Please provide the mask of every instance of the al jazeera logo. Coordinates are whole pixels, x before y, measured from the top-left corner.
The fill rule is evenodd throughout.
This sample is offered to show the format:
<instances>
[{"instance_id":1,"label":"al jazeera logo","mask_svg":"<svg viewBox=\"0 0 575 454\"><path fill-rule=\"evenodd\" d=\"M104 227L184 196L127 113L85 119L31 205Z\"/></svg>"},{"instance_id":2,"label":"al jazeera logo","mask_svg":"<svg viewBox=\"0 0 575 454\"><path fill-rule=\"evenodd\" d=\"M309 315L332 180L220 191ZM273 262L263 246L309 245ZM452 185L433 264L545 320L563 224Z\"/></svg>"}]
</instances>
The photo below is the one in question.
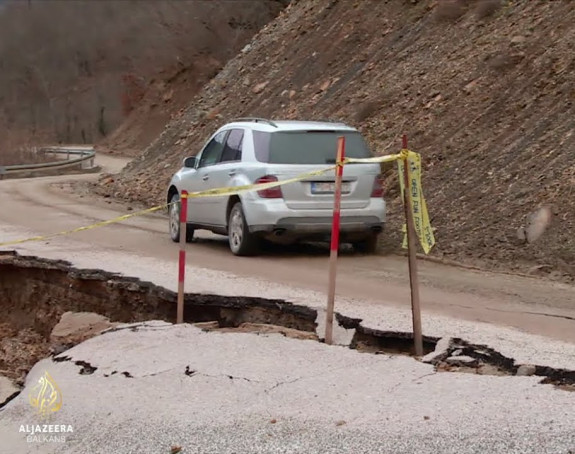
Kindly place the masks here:
<instances>
[{"instance_id":1,"label":"al jazeera logo","mask_svg":"<svg viewBox=\"0 0 575 454\"><path fill-rule=\"evenodd\" d=\"M61 391L54 380L46 370L43 376L40 377L37 383L32 389L29 394L29 402L32 407L35 408L41 419L45 421L53 414L57 412L61 409L63 400ZM26 438L28 442L66 442L66 434L73 433L73 429L72 425L60 424L32 424L30 425L20 425L19 432L27 434Z\"/></svg>"}]
</instances>

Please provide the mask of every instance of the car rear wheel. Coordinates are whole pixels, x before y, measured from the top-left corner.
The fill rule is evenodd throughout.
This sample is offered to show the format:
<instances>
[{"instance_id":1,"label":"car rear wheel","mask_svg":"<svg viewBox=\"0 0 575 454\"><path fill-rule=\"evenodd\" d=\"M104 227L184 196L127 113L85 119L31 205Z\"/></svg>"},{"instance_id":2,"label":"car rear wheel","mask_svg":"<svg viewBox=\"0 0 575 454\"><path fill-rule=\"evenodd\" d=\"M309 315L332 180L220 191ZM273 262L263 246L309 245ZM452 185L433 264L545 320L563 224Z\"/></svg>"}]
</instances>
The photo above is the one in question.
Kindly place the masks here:
<instances>
[{"instance_id":1,"label":"car rear wheel","mask_svg":"<svg viewBox=\"0 0 575 454\"><path fill-rule=\"evenodd\" d=\"M180 210L181 206L180 201L180 197L178 193L177 193L172 196L171 201L170 199L171 204L169 208L169 228L171 240L179 244L180 238ZM187 225L186 232L186 242L192 242L194 234L194 229Z\"/></svg>"},{"instance_id":2,"label":"car rear wheel","mask_svg":"<svg viewBox=\"0 0 575 454\"><path fill-rule=\"evenodd\" d=\"M243 256L255 255L259 251L260 242L259 238L249 232L249 229L246 222L241 203L237 202L233 207L230 213L228 223L228 236L230 249L234 255Z\"/></svg>"},{"instance_id":3,"label":"car rear wheel","mask_svg":"<svg viewBox=\"0 0 575 454\"><path fill-rule=\"evenodd\" d=\"M361 241L355 242L353 244L354 249L358 252L366 254L373 254L377 252L378 244L378 240L379 234L373 233Z\"/></svg>"}]
</instances>

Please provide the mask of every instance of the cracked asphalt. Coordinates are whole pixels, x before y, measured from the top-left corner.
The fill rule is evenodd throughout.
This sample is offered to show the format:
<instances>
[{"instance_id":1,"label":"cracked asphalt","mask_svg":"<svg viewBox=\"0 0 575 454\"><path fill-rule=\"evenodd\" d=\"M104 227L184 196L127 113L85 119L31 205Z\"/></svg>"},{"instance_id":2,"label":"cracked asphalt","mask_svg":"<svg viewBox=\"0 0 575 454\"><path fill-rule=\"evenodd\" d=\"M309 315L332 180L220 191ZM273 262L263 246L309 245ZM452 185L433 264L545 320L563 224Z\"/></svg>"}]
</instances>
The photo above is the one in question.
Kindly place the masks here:
<instances>
[{"instance_id":1,"label":"cracked asphalt","mask_svg":"<svg viewBox=\"0 0 575 454\"><path fill-rule=\"evenodd\" d=\"M87 341L62 354L71 359L58 362L47 359L37 364L29 375L25 390L0 412L0 453L169 453L173 446L181 447L183 453L499 453L568 453L575 449L575 394L540 384L537 377L481 376L472 374L435 372L432 366L404 356L374 355L307 340L296 340L273 334L203 332L192 325L171 325L164 322L148 322L136 330L115 330ZM19 430L20 424L40 424L40 419L28 402L27 392L47 370L60 388L63 398L63 408L49 417L51 424L71 424L74 430L64 442L28 443ZM75 361L82 361L97 369L92 374L81 375Z\"/></svg>"}]
</instances>

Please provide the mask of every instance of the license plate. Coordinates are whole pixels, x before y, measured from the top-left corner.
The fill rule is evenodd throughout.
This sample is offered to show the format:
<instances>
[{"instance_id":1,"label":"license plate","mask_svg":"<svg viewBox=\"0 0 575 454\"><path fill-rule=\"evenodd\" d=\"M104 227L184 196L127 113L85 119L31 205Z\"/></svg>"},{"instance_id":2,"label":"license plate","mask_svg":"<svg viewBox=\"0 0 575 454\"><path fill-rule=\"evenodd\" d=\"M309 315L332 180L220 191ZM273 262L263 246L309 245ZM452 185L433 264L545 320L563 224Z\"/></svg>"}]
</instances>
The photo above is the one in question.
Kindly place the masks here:
<instances>
[{"instance_id":1,"label":"license plate","mask_svg":"<svg viewBox=\"0 0 575 454\"><path fill-rule=\"evenodd\" d=\"M311 194L333 194L335 191L335 182L311 182ZM351 189L351 184L348 182L342 182L342 193L349 193Z\"/></svg>"}]
</instances>

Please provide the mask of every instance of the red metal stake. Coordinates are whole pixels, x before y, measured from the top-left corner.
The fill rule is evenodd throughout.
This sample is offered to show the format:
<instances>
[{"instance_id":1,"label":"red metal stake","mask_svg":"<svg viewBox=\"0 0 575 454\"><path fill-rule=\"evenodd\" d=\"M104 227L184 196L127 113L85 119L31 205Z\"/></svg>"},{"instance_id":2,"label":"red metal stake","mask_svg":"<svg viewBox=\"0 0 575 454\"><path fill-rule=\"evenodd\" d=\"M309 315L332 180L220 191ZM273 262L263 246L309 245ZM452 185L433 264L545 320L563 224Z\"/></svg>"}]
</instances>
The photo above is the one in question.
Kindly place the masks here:
<instances>
[{"instance_id":1,"label":"red metal stake","mask_svg":"<svg viewBox=\"0 0 575 454\"><path fill-rule=\"evenodd\" d=\"M332 227L330 252L329 271L328 297L326 314L325 343L332 344L333 340L333 321L335 294L337 261L339 245L340 223L341 191L343 172L343 161L345 157L345 137L338 137L337 161L334 199L334 203Z\"/></svg>"},{"instance_id":2,"label":"red metal stake","mask_svg":"<svg viewBox=\"0 0 575 454\"><path fill-rule=\"evenodd\" d=\"M183 190L181 196L180 205L181 203L180 214L180 237L179 242L180 246L179 255L178 293L177 302L177 323L183 323L184 309L185 276L186 256L186 243L188 196L187 191Z\"/></svg>"}]
</instances>

